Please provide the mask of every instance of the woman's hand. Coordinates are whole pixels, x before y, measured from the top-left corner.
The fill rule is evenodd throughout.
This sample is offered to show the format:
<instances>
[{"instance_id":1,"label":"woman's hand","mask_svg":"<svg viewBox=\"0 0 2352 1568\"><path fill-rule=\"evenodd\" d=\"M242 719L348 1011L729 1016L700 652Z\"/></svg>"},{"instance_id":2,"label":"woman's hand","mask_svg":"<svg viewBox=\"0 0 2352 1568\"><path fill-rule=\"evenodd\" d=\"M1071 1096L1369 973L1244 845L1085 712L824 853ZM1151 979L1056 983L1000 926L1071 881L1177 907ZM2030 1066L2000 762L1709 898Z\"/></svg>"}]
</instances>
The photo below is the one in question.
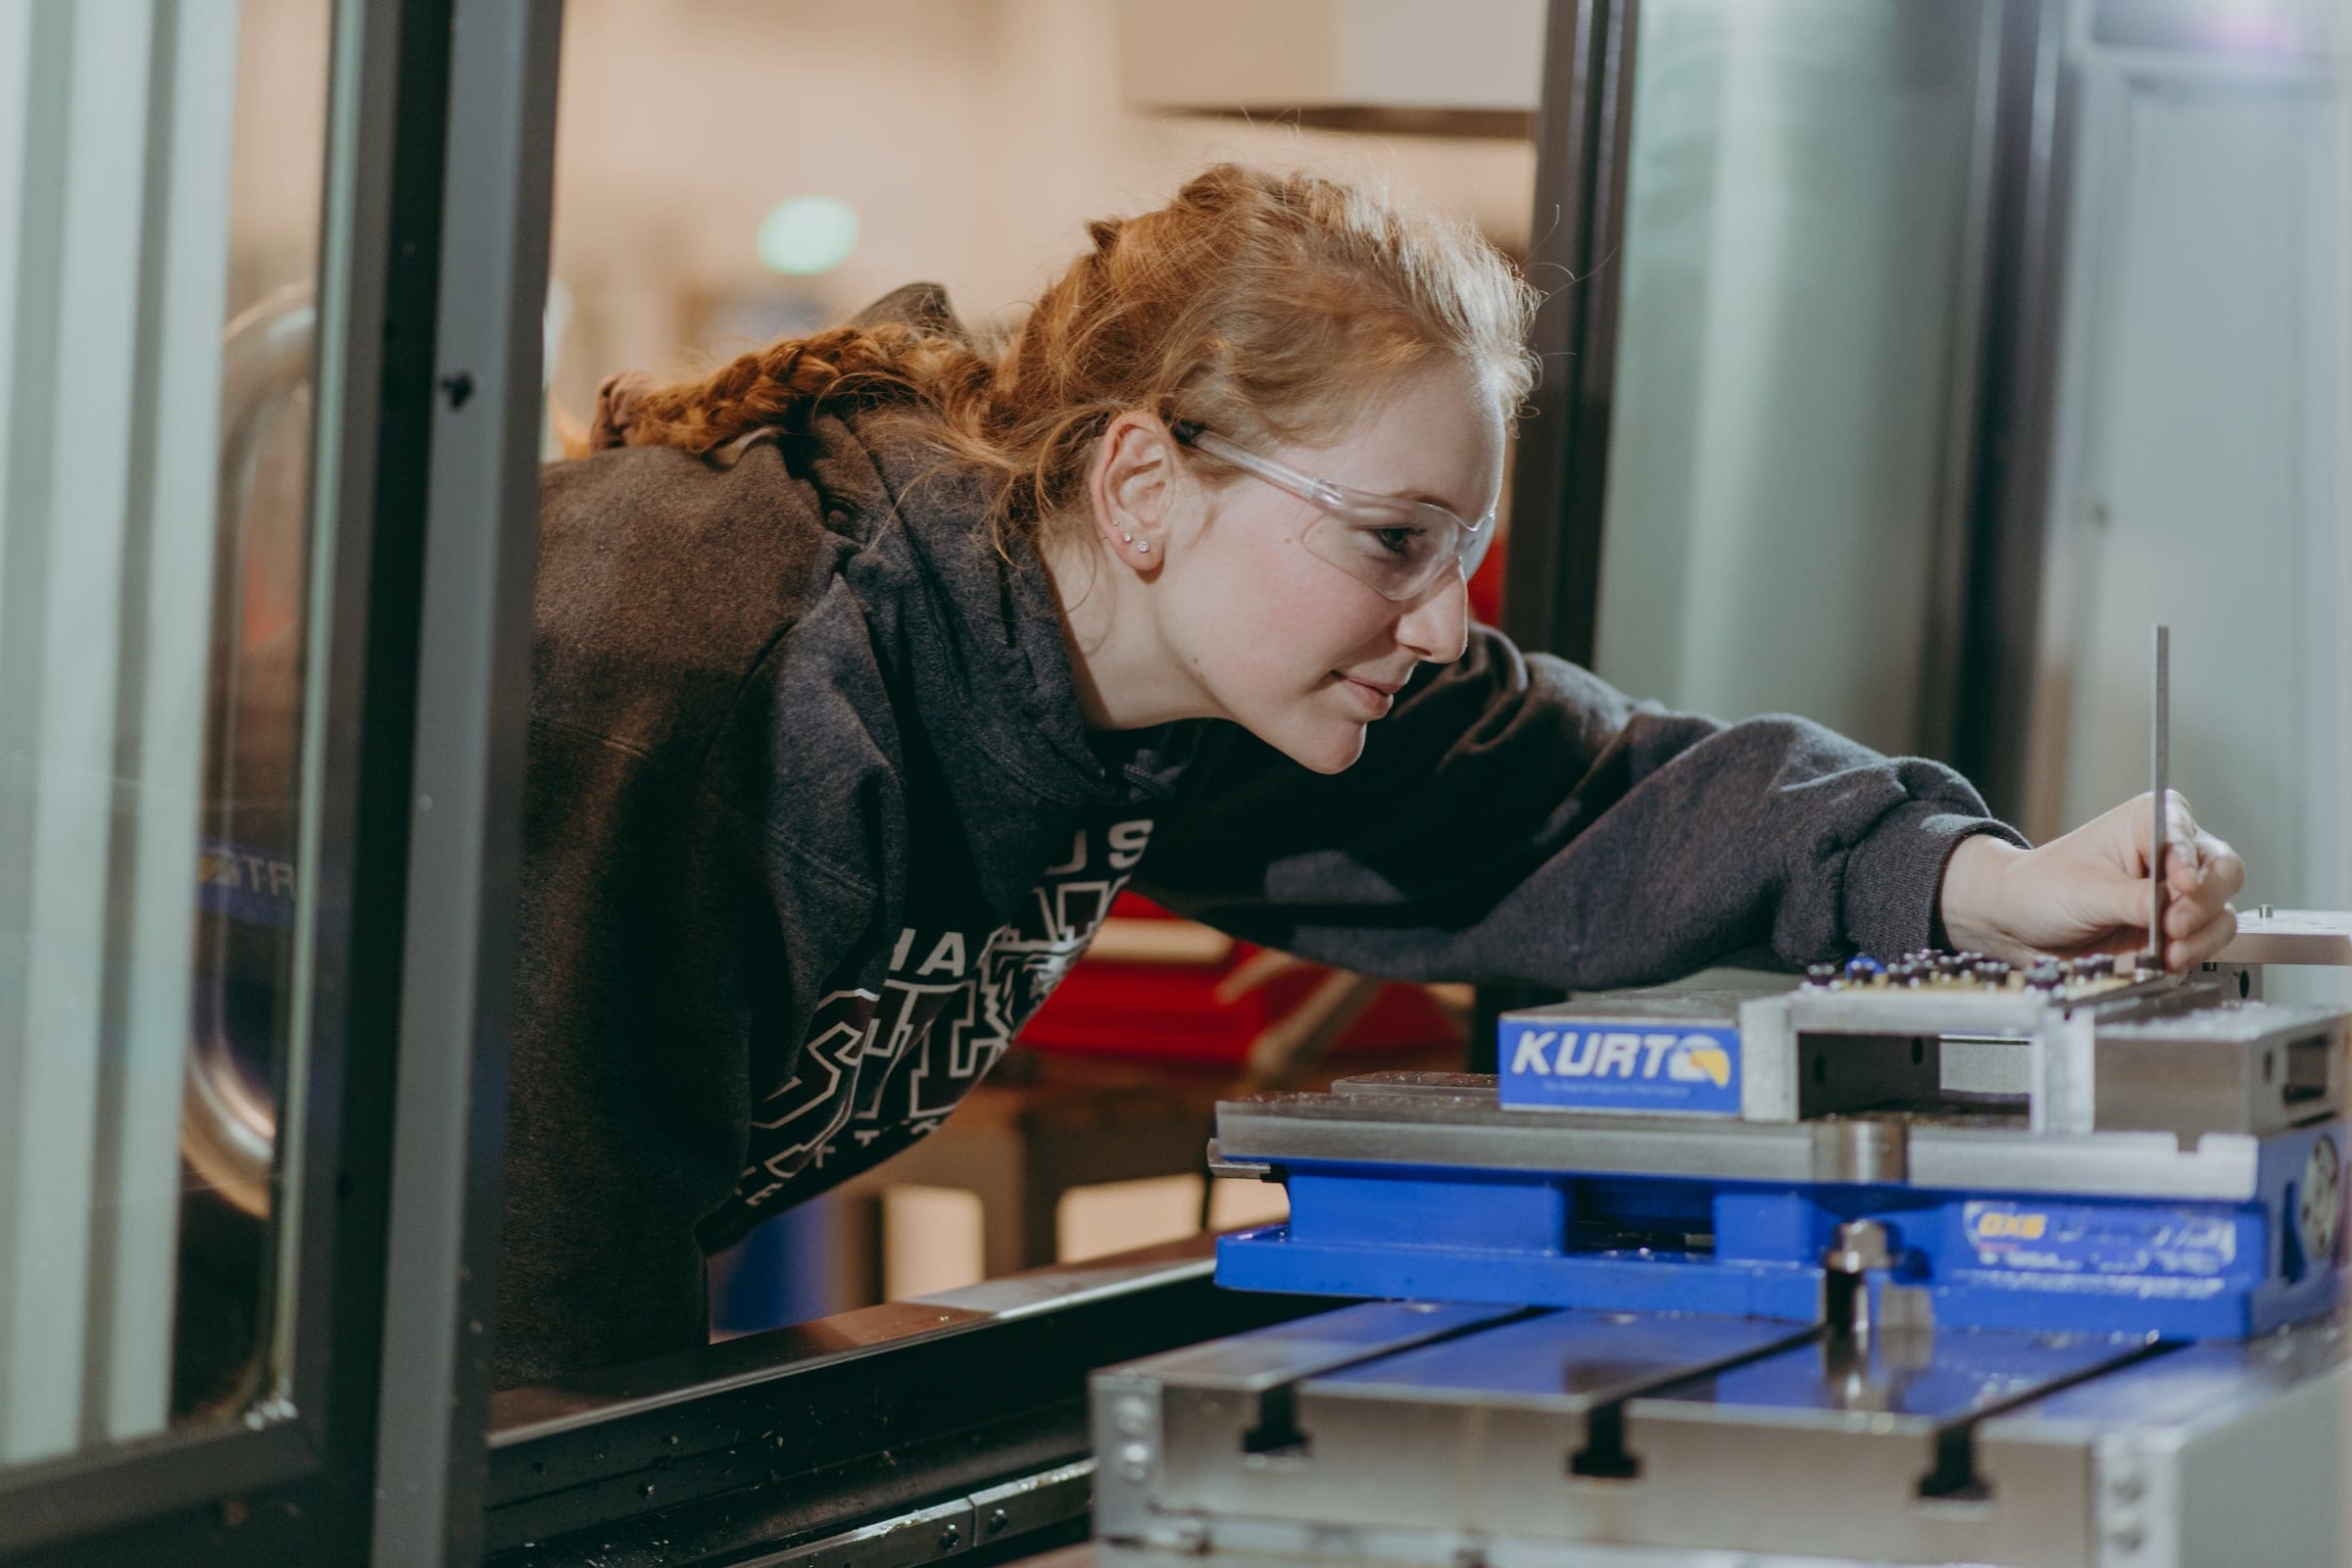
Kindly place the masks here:
<instances>
[{"instance_id":1,"label":"woman's hand","mask_svg":"<svg viewBox=\"0 0 2352 1568\"><path fill-rule=\"evenodd\" d=\"M2151 797L2143 795L2036 849L2025 851L1986 835L1964 839L1947 864L1939 899L1940 920L1953 947L2016 960L2045 955L2120 954L2146 950L2150 892ZM2165 966L2183 971L2220 952L2236 933L2236 916L2229 902L2244 885L2243 861L2225 842L2196 828L2184 798L2169 792Z\"/></svg>"}]
</instances>

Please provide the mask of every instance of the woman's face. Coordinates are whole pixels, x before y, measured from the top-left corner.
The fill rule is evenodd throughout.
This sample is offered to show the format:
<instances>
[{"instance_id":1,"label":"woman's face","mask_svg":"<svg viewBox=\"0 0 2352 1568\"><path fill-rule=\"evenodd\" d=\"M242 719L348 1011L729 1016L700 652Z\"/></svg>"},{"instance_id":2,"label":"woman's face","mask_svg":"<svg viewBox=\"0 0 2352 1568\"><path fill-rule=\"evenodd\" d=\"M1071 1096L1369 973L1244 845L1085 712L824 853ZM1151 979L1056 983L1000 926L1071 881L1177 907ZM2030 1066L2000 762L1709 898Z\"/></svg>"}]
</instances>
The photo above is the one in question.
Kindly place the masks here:
<instances>
[{"instance_id":1,"label":"woman's face","mask_svg":"<svg viewBox=\"0 0 2352 1568\"><path fill-rule=\"evenodd\" d=\"M1451 662L1464 652L1468 615L1466 583L1450 564L1416 599L1394 602L1306 547L1301 536L1322 514L1317 508L1254 477L1239 476L1215 491L1193 485L1188 504L1174 509L1154 597L1160 639L1219 715L1230 718L1307 767L1330 774L1345 769L1361 756L1367 725L1384 715L1418 663ZM1503 430L1494 399L1466 368L1445 364L1411 372L1336 445L1278 447L1263 454L1312 475L1364 491L1436 501L1467 520L1485 517L1495 505L1501 478Z\"/></svg>"}]
</instances>

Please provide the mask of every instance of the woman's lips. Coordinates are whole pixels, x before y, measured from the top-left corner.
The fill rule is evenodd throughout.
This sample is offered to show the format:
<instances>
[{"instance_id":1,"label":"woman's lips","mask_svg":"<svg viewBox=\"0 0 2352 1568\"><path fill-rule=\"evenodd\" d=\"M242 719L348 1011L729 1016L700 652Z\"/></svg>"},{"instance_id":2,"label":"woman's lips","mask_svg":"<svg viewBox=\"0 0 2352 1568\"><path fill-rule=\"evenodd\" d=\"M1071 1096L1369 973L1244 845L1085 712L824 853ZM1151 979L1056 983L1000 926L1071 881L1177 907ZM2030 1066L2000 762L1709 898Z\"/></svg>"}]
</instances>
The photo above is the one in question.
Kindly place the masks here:
<instances>
[{"instance_id":1,"label":"woman's lips","mask_svg":"<svg viewBox=\"0 0 2352 1568\"><path fill-rule=\"evenodd\" d=\"M1365 709L1371 717L1377 718L1386 715L1394 706L1395 698L1393 693L1364 681L1342 674L1340 678L1343 684Z\"/></svg>"}]
</instances>

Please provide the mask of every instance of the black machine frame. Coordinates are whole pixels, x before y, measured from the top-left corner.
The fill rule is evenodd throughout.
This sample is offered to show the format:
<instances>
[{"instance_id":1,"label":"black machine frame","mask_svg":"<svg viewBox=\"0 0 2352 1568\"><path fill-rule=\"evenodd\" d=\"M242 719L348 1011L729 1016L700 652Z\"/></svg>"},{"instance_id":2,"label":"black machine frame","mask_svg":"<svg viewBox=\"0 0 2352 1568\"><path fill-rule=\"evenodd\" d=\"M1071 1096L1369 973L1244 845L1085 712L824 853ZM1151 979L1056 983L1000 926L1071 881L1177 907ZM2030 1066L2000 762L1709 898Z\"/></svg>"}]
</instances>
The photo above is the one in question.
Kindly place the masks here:
<instances>
[{"instance_id":1,"label":"black machine frame","mask_svg":"<svg viewBox=\"0 0 2352 1568\"><path fill-rule=\"evenodd\" d=\"M1522 649L1548 652L1590 667L1596 642L1622 269L1618 263L1625 227L1640 0L1550 0L1544 36L1528 276L1546 292L1531 329L1530 346L1539 359L1539 381L1521 417L1512 479L1500 628ZM1494 982L1477 989L1466 1067L1472 1072L1494 1072L1497 1020L1503 1012L1561 1000L1556 988Z\"/></svg>"},{"instance_id":2,"label":"black machine frame","mask_svg":"<svg viewBox=\"0 0 2352 1568\"><path fill-rule=\"evenodd\" d=\"M1506 553L1502 628L1520 647L1550 652L1589 667L1595 644L1622 270L1618 261L1625 229L1640 0L1552 0L1545 34L1528 274L1547 291L1530 336L1542 372L1520 426ZM1557 527L1530 526L1538 518L1557 518Z\"/></svg>"},{"instance_id":3,"label":"black machine frame","mask_svg":"<svg viewBox=\"0 0 2352 1568\"><path fill-rule=\"evenodd\" d=\"M1035 1548L1083 1520L1092 1494L1087 1377L1106 1365L1299 1316L1337 1304L1317 1298L1249 1295L1216 1289L1204 1240L1147 1254L1000 1280L946 1296L878 1305L643 1363L563 1391L520 1388L494 1399L487 1527L488 1561L503 1568L598 1556L613 1561L732 1562L748 1551L791 1553L882 1520L917 1521L942 1500L1066 1474L1072 1484L1049 1504L958 1525L950 1514L920 1556ZM860 1551L839 1547L825 1561L860 1561Z\"/></svg>"},{"instance_id":4,"label":"black machine frame","mask_svg":"<svg viewBox=\"0 0 2352 1568\"><path fill-rule=\"evenodd\" d=\"M1950 761L1978 784L1995 813L2017 818L2030 793L2020 715L2032 711L2040 624L2041 582L2048 542L2044 500L2054 458L2063 244L2075 178L2068 149L2076 107L2065 65L2068 7L2059 0L2004 0L2004 17L1977 428L1970 490L1961 669L1975 674L1957 684Z\"/></svg>"}]
</instances>

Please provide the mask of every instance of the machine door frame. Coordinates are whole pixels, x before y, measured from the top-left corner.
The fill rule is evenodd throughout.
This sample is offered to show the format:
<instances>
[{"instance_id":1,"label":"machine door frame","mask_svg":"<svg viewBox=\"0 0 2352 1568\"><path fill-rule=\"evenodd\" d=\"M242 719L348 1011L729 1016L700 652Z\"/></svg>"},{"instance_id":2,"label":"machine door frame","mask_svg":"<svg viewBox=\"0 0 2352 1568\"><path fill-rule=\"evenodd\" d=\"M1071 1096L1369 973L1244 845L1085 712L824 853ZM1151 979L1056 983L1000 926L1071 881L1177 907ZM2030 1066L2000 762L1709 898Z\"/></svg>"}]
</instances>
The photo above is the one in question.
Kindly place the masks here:
<instances>
[{"instance_id":1,"label":"machine door frame","mask_svg":"<svg viewBox=\"0 0 2352 1568\"><path fill-rule=\"evenodd\" d=\"M323 612L305 724L313 754L313 1008L299 1096L280 1114L304 1153L286 1177L292 1225L276 1242L294 1311L274 1328L282 1375L237 1424L208 1426L0 1472L0 1564L462 1562L479 1558L489 1395L490 1261L495 1250L527 673L560 0L336 0L332 24L311 498L321 564L313 588Z\"/></svg>"},{"instance_id":2,"label":"machine door frame","mask_svg":"<svg viewBox=\"0 0 2352 1568\"><path fill-rule=\"evenodd\" d=\"M1616 262L1624 236L1641 0L1552 0L1546 24L1537 139L1536 195L1528 271L1547 293L1530 335L1542 371L1521 428L1512 490L1501 627L1521 648L1551 652L1589 668L1595 644L1622 270Z\"/></svg>"}]
</instances>

